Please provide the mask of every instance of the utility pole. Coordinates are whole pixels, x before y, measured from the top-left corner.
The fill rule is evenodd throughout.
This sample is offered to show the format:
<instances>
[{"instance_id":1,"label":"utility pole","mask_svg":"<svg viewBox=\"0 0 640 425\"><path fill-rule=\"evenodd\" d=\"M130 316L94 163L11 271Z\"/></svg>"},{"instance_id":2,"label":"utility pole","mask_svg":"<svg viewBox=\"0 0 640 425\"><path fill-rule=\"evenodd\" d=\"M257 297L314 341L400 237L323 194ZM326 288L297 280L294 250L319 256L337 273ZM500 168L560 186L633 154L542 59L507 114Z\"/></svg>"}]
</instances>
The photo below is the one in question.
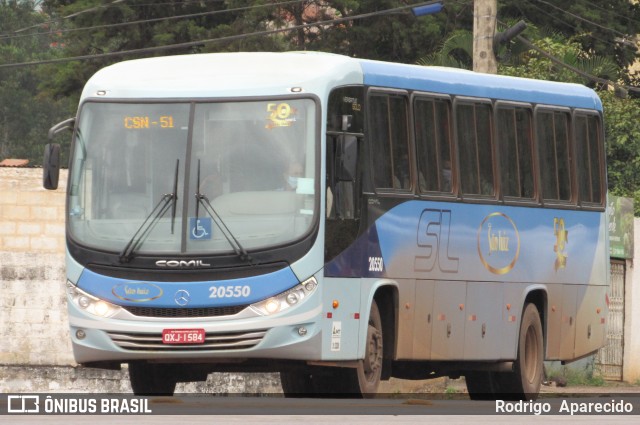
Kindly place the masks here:
<instances>
[{"instance_id":1,"label":"utility pole","mask_svg":"<svg viewBox=\"0 0 640 425\"><path fill-rule=\"evenodd\" d=\"M497 0L474 0L473 53L473 70L479 72L497 74L497 62L493 48L494 38L496 27L497 5Z\"/></svg>"}]
</instances>

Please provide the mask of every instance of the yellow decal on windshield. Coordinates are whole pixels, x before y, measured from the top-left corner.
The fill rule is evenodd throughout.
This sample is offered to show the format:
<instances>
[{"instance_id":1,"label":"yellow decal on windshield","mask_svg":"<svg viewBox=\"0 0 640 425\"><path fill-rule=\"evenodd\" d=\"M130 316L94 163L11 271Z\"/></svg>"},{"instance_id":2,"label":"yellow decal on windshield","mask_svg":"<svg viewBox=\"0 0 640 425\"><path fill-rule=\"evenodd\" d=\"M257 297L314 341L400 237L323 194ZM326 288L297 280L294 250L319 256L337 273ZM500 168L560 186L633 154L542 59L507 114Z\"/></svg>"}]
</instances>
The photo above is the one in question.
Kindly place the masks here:
<instances>
[{"instance_id":1,"label":"yellow decal on windshield","mask_svg":"<svg viewBox=\"0 0 640 425\"><path fill-rule=\"evenodd\" d=\"M267 110L269 113L268 122L264 128L271 129L278 127L287 127L292 126L296 119L295 115L298 111L287 103L268 103L267 106Z\"/></svg>"}]
</instances>

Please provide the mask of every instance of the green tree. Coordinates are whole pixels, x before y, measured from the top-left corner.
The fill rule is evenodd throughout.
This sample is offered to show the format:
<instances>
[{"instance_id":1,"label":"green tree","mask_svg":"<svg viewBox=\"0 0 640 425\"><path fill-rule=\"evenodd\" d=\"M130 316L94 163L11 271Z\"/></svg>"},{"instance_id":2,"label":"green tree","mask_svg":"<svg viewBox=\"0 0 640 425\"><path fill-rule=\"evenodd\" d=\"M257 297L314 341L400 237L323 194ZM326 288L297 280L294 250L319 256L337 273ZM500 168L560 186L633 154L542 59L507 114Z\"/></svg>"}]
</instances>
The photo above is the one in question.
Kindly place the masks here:
<instances>
[{"instance_id":1,"label":"green tree","mask_svg":"<svg viewBox=\"0 0 640 425\"><path fill-rule=\"evenodd\" d=\"M600 95L602 99L605 112L606 149L608 165L608 185L610 193L614 195L629 197L634 199L634 216L640 216L640 100L633 98L620 99L611 92L601 92Z\"/></svg>"},{"instance_id":2,"label":"green tree","mask_svg":"<svg viewBox=\"0 0 640 425\"><path fill-rule=\"evenodd\" d=\"M57 41L63 47L64 55L70 57L111 53L182 43L224 35L232 31L231 25L236 17L232 14L222 13L226 8L226 3L217 1L186 2L177 0L170 0L156 3L145 0L105 3L95 0L70 1L66 0L45 0L42 8L53 18L52 28L59 31ZM87 79L100 68L121 60L156 55L198 53L204 50L202 46L195 46L159 53L146 53L121 57L98 57L88 61L75 61L57 65L51 68L52 76L44 86L52 96L78 96ZM175 18L189 14L190 18Z\"/></svg>"},{"instance_id":3,"label":"green tree","mask_svg":"<svg viewBox=\"0 0 640 425\"><path fill-rule=\"evenodd\" d=\"M524 2L520 0L499 0L499 16L501 21L524 19L528 23L551 34L557 34L579 44L584 55L605 58L619 67L621 80L626 83L632 83L635 77L627 70L629 65L635 62L637 54L636 37L640 32L640 3L627 0L528 0Z\"/></svg>"},{"instance_id":4,"label":"green tree","mask_svg":"<svg viewBox=\"0 0 640 425\"><path fill-rule=\"evenodd\" d=\"M499 67L499 73L507 75L517 76L555 81L573 82L593 87L597 86L596 81L586 76L593 76L600 80L619 81L621 71L610 57L588 54L582 48L581 44L574 39L565 37L560 34L542 34L532 27L528 32L529 36L533 35L535 46L574 69L579 70L581 74L552 60L546 56L517 42L513 54L509 54L509 60L502 63Z\"/></svg>"},{"instance_id":5,"label":"green tree","mask_svg":"<svg viewBox=\"0 0 640 425\"><path fill-rule=\"evenodd\" d=\"M327 51L357 57L407 63L412 63L435 50L443 38L457 27L471 25L472 21L472 5L449 2L442 12L430 16L414 17L409 10L353 20L343 24L334 25L323 28L305 44L305 49ZM391 9L406 5L405 1L391 0L335 0L323 2L327 10L332 11L328 16L351 17Z\"/></svg>"},{"instance_id":6,"label":"green tree","mask_svg":"<svg viewBox=\"0 0 640 425\"><path fill-rule=\"evenodd\" d=\"M46 138L47 131L51 124L66 114L69 108L66 99L54 100L42 94L38 89L39 83L46 76L41 69L31 68L9 68L0 70L0 159L11 157L29 159L34 165L41 162L43 145ZM34 1L0 0L0 26L4 34L0 38L0 63L13 63L50 58L56 54L48 39L28 36L30 30L15 32L19 30L40 24L45 21L45 16L34 9Z\"/></svg>"}]
</instances>

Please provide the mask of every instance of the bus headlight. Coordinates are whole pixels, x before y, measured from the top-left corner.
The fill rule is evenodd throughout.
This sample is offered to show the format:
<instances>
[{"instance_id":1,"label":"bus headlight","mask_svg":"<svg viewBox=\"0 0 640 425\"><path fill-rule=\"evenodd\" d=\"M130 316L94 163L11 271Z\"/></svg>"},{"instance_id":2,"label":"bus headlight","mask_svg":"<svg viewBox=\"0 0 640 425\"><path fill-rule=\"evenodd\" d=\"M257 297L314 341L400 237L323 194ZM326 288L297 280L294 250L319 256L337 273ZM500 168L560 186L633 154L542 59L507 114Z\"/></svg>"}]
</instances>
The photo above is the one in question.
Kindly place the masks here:
<instances>
[{"instance_id":1,"label":"bus headlight","mask_svg":"<svg viewBox=\"0 0 640 425\"><path fill-rule=\"evenodd\" d=\"M69 301L78 307L82 310L99 317L107 318L112 316L121 308L117 306L100 299L91 295L90 295L76 287L75 285L68 281L67 284L67 292Z\"/></svg>"},{"instance_id":2,"label":"bus headlight","mask_svg":"<svg viewBox=\"0 0 640 425\"><path fill-rule=\"evenodd\" d=\"M309 296L315 291L318 285L316 279L313 277L284 292L257 303L251 305L251 308L258 313L265 316L278 313L287 309L292 306L296 305Z\"/></svg>"}]
</instances>

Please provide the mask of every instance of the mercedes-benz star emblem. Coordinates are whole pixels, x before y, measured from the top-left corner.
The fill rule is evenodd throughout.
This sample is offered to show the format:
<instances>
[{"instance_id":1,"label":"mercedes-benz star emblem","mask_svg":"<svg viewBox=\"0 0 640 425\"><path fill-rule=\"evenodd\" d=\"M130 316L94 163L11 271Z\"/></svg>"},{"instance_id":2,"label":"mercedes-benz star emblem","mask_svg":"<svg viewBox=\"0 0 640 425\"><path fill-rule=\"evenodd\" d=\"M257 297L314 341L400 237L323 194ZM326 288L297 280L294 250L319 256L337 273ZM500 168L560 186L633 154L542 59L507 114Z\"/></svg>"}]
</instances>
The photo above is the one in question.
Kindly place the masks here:
<instances>
[{"instance_id":1,"label":"mercedes-benz star emblem","mask_svg":"<svg viewBox=\"0 0 640 425\"><path fill-rule=\"evenodd\" d=\"M185 306L189 303L190 299L190 295L188 291L184 290L178 290L175 295L174 299L176 303L180 306Z\"/></svg>"}]
</instances>

